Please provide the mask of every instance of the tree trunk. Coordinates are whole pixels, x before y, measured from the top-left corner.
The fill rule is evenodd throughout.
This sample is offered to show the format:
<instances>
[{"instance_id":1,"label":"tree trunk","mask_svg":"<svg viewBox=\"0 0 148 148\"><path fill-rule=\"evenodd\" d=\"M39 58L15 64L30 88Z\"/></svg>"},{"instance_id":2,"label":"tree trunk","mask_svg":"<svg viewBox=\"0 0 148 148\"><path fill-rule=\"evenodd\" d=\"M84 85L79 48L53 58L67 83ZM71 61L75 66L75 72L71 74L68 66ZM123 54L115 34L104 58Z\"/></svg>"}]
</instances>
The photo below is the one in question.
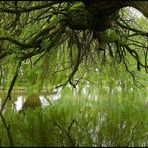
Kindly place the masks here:
<instances>
[{"instance_id":1,"label":"tree trunk","mask_svg":"<svg viewBox=\"0 0 148 148\"><path fill-rule=\"evenodd\" d=\"M137 9L143 13L147 18L148 16L148 3L147 1L143 2L137 1L105 1L93 0L89 1L87 0L83 0L84 5L82 4L77 5L73 7L73 5L69 12L68 17L69 18L67 22L69 22L69 26L73 29L77 30L90 29L96 31L104 31L112 26L112 22L117 20L116 19L119 17L118 13L120 9L127 6L131 6Z\"/></svg>"}]
</instances>

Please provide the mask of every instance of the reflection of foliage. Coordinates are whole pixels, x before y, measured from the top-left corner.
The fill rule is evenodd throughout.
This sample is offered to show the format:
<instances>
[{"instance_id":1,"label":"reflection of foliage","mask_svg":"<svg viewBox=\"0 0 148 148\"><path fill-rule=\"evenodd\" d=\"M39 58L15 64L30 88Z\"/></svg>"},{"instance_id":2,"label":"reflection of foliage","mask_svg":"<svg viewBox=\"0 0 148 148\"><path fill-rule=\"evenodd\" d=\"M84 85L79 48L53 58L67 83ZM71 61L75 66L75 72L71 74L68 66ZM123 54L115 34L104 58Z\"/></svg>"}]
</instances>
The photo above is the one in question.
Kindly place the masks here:
<instances>
[{"instance_id":1,"label":"reflection of foliage","mask_svg":"<svg viewBox=\"0 0 148 148\"><path fill-rule=\"evenodd\" d=\"M135 93L124 94L116 94L115 96L102 94L100 90L96 89L100 86L99 85L92 86L90 86L90 92L84 94L82 89L79 93L74 95L72 90L68 89L68 91L65 89L69 88L67 86L62 93L61 99L56 102L53 106L49 106L41 109L37 108L35 110L31 110L27 109L24 114L22 113L13 112L9 110L5 110L5 117L8 123L11 123L11 129L13 142L13 146L18 147L20 146L25 147L33 146L31 147L73 147L71 146L80 147L102 147L100 146L117 147L128 146L130 147L135 146L139 147L143 145L147 146L148 134L147 136L148 120L148 111L145 103L146 99L146 96L144 100L144 94L139 91L135 91ZM3 126L0 121L0 132L1 146L9 146L6 133Z\"/></svg>"},{"instance_id":2,"label":"reflection of foliage","mask_svg":"<svg viewBox=\"0 0 148 148\"><path fill-rule=\"evenodd\" d=\"M25 111L25 110L31 108L29 109L34 109L38 107L41 107L41 102L38 95L34 94L33 94L29 96L28 96L26 101L25 101L23 105L22 110Z\"/></svg>"}]
</instances>

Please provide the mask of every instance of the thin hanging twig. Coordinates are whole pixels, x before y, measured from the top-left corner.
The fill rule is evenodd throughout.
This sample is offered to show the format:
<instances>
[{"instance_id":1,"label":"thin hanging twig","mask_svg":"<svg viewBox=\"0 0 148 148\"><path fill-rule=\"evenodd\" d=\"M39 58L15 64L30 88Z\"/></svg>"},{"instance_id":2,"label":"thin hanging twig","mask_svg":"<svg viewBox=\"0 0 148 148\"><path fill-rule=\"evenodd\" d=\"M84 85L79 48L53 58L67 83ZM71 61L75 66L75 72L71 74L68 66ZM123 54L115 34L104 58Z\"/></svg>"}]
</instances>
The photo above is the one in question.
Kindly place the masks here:
<instances>
[{"instance_id":1,"label":"thin hanging twig","mask_svg":"<svg viewBox=\"0 0 148 148\"><path fill-rule=\"evenodd\" d=\"M11 99L11 92L12 90L18 75L20 69L21 63L23 61L19 61L17 67L13 78L10 86L6 97L3 103L0 111L1 114L3 110L8 99L12 100Z\"/></svg>"},{"instance_id":2,"label":"thin hanging twig","mask_svg":"<svg viewBox=\"0 0 148 148\"><path fill-rule=\"evenodd\" d=\"M1 112L0 114L1 118L7 132L7 134L9 141L11 147L14 147L14 144L12 136L10 132L10 125L7 125L6 121L3 116Z\"/></svg>"},{"instance_id":3,"label":"thin hanging twig","mask_svg":"<svg viewBox=\"0 0 148 148\"><path fill-rule=\"evenodd\" d=\"M11 92L15 83L20 69L21 63L23 61L19 61L17 67L13 78L10 86L6 97L2 105L0 112L0 116L4 125L5 128L7 132L7 134L9 141L11 147L14 147L14 144L12 136L10 130L10 125L7 125L6 121L3 116L3 113L2 115L5 106L8 99L11 99Z\"/></svg>"}]
</instances>

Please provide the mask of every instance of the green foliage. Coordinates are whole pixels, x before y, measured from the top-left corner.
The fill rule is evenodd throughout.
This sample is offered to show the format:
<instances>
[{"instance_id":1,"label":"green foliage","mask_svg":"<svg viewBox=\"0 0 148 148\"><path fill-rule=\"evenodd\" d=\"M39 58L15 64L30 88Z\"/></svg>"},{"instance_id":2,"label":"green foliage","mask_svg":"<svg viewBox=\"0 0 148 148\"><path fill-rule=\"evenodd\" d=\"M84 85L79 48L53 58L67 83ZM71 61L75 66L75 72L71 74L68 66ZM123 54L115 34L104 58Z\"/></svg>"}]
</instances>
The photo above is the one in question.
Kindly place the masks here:
<instances>
[{"instance_id":1,"label":"green foliage","mask_svg":"<svg viewBox=\"0 0 148 148\"><path fill-rule=\"evenodd\" d=\"M127 10L123 10L118 18L117 13L104 18L102 14L108 15L108 13L100 12L106 7L95 10L79 2L65 2L55 1L47 2L47 7L45 2L15 2L0 2L1 11L0 30L0 49L1 81L0 88L9 90L16 72L17 64L21 59L21 65L18 69L18 76L12 88L17 89L23 88L28 97L23 106L24 112L15 112L11 110L11 103L4 111L4 115L14 142L15 146L27 147L48 146L70 146L90 146L148 146L147 141L148 141L147 134L148 127L147 94L146 90L148 86L147 71L147 25L146 18L143 17L135 19ZM59 85L64 89L61 93L60 99L56 101L51 101L49 106L41 109L41 103L38 96L42 91L51 92ZM8 134L4 125L0 121L0 146L9 146ZM99 49L102 43L103 48L101 52ZM0 95L4 98L7 94ZM20 13L15 13L18 9Z\"/></svg>"},{"instance_id":2,"label":"green foliage","mask_svg":"<svg viewBox=\"0 0 148 148\"><path fill-rule=\"evenodd\" d=\"M147 39L142 32L137 31L138 29L142 31L147 30L146 20L143 16L134 20L133 17L127 9L120 12L120 17L118 20L114 20L113 25L109 30L99 32L95 30L87 29L83 26L91 25L94 23L99 26L97 21L104 21L95 17L93 22L91 22L92 17L90 17L84 4L80 2L64 3L60 4L51 4L49 7L37 10L33 10L29 12L25 12L20 14L18 21L16 21L17 14L2 13L2 21L1 19L2 28L0 28L1 37L12 38L9 40L5 40L1 39L0 48L2 48L2 52L0 52L0 56L2 56L1 63L0 63L3 67L2 71L4 74L1 81L7 90L10 85L14 75L17 61L22 59L21 71L18 76L15 87L18 88L23 86L29 93L34 92L39 92L44 88L52 90L59 85L63 85L70 82L73 86L79 82L85 83L84 79L95 82L99 81L101 86L106 87L116 87L117 80L124 88L128 85L126 92L134 84L138 83L137 85L139 88L141 83L145 87L147 87L147 75L143 72L147 70L147 59ZM30 6L37 6L41 4L40 2L17 2L18 6L26 7L26 9ZM15 3L11 3L11 5L6 5L1 2L1 7L3 6L11 10L11 7L16 8ZM97 51L98 47L103 43L105 51ZM81 30L77 31L69 27L70 24ZM16 44L12 39L22 43L23 45ZM101 34L101 36L94 37L94 34ZM118 21L125 27L118 25ZM117 15L116 14L112 14L111 18ZM137 60L141 61L140 67ZM129 51L126 49L127 45L130 49ZM137 69L141 70L141 74ZM6 73L6 69L10 69ZM138 57L134 55L137 53ZM135 83L131 82L132 79ZM129 18L132 21L128 21Z\"/></svg>"},{"instance_id":3,"label":"green foliage","mask_svg":"<svg viewBox=\"0 0 148 148\"><path fill-rule=\"evenodd\" d=\"M56 146L60 147L75 146L82 146L86 147L99 146L112 146L116 147L121 146L147 146L147 142L148 118L147 114L148 114L146 101L146 95L142 95L142 93L136 92L125 95L118 93L114 95L109 95L102 93L97 89L93 90L95 89L91 86L90 93L87 94L83 92L83 88L73 94L73 90L69 88L65 88L62 93L60 100L59 100L51 106L50 105L41 109L42 108L32 109L33 108L28 109L23 113L14 112L10 109L6 109L5 116L7 122L10 126L11 131L15 145L16 146L30 146L37 147ZM9 146L6 131L1 122L0 123L0 132L1 146Z\"/></svg>"},{"instance_id":4,"label":"green foliage","mask_svg":"<svg viewBox=\"0 0 148 148\"><path fill-rule=\"evenodd\" d=\"M28 95L27 98L22 107L22 111L26 111L25 110L30 108L33 109L38 108L36 107L41 107L41 102L38 95L36 94L30 94L32 95Z\"/></svg>"}]
</instances>

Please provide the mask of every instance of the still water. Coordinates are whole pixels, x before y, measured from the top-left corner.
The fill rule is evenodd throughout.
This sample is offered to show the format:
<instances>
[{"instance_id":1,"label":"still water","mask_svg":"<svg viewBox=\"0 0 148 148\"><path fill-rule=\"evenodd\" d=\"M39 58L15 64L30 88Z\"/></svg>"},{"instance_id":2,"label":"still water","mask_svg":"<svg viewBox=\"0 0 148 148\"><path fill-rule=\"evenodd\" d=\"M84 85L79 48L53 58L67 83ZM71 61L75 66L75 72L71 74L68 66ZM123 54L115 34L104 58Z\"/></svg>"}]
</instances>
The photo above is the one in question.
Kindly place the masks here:
<instances>
[{"instance_id":1,"label":"still water","mask_svg":"<svg viewBox=\"0 0 148 148\"><path fill-rule=\"evenodd\" d=\"M53 91L57 93L50 94L46 93L42 93L39 97L39 98L41 102L42 107L45 107L51 104L53 104L57 102L61 97L61 95L62 89L60 88L57 89ZM7 105L12 106L12 109L17 112L21 110L23 105L27 98L26 94L18 91L17 93L13 93L12 96L13 99L10 101L8 100L6 104ZM98 100L98 96L95 92L95 95L93 95L93 98L90 94L90 98L89 97L89 95L86 94L89 94L89 84L87 87L87 85L82 89L82 93L84 94L90 99ZM2 102L2 100L6 97L3 97L7 95L3 93L2 92L1 90L0 95L0 109L2 105L3 100ZM148 95L144 96L143 97L143 93L141 93L141 98L145 97L145 103L148 104ZM107 94L114 94L114 93L108 86L107 89ZM77 96L79 89L78 87L77 89L73 90L73 95L76 96ZM117 89L117 90L120 94L121 90L121 87L118 86ZM131 93L133 93L133 89L131 87ZM71 86L68 87L71 89ZM148 91L148 88L146 88L147 89Z\"/></svg>"},{"instance_id":2,"label":"still water","mask_svg":"<svg viewBox=\"0 0 148 148\"><path fill-rule=\"evenodd\" d=\"M28 97L24 94L20 93L20 94L18 93L14 95L11 96L13 96L11 102L9 99L6 104L7 105L12 106L12 108L13 110L18 112L19 111L21 110L23 105L27 98ZM52 104L59 100L59 99L61 95L59 92L58 93L50 95L46 94L47 95L40 95L39 98L41 102L42 107L48 106L51 102ZM3 94L1 92L0 95L1 93L0 98L0 107L1 109L2 104L4 100L3 99L5 98Z\"/></svg>"},{"instance_id":3,"label":"still water","mask_svg":"<svg viewBox=\"0 0 148 148\"><path fill-rule=\"evenodd\" d=\"M21 110L22 108L23 103L25 102L26 98L25 96L18 96L15 102L14 103L14 109L17 111ZM49 103L45 97L43 96L39 96L40 102L41 100L42 107L49 105Z\"/></svg>"}]
</instances>

